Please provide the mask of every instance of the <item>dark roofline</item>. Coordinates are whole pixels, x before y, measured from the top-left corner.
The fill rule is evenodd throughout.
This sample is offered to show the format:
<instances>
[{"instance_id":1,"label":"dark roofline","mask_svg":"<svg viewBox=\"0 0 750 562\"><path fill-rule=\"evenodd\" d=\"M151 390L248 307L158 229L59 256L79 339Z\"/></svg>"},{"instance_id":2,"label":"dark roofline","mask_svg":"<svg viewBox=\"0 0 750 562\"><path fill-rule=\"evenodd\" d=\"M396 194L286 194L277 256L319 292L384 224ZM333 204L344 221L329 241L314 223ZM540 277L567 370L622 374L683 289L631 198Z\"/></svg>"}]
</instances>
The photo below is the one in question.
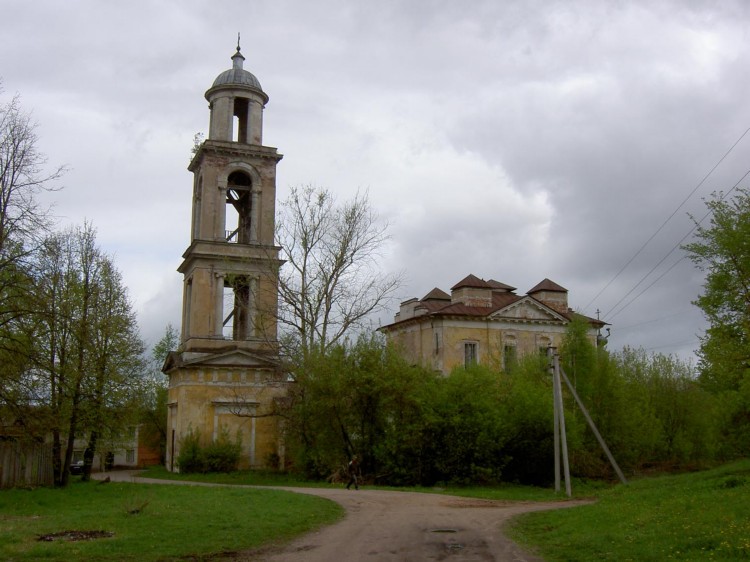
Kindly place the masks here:
<instances>
[{"instance_id":1,"label":"dark roofline","mask_svg":"<svg viewBox=\"0 0 750 562\"><path fill-rule=\"evenodd\" d=\"M451 300L451 296L447 293L436 287L435 287L426 295L420 301L433 300Z\"/></svg>"},{"instance_id":2,"label":"dark roofline","mask_svg":"<svg viewBox=\"0 0 750 562\"><path fill-rule=\"evenodd\" d=\"M534 287L526 293L530 295L534 293L543 291L552 292L563 292L567 294L568 290L556 283L547 278L546 278Z\"/></svg>"},{"instance_id":3,"label":"dark roofline","mask_svg":"<svg viewBox=\"0 0 750 562\"><path fill-rule=\"evenodd\" d=\"M491 279L486 282L493 289L499 289L506 290L513 293L517 288L492 279Z\"/></svg>"},{"instance_id":4,"label":"dark roofline","mask_svg":"<svg viewBox=\"0 0 750 562\"><path fill-rule=\"evenodd\" d=\"M452 287L451 286L451 291L461 288L467 287L470 288L482 288L486 289L493 288L488 283L472 274L470 274Z\"/></svg>"}]
</instances>

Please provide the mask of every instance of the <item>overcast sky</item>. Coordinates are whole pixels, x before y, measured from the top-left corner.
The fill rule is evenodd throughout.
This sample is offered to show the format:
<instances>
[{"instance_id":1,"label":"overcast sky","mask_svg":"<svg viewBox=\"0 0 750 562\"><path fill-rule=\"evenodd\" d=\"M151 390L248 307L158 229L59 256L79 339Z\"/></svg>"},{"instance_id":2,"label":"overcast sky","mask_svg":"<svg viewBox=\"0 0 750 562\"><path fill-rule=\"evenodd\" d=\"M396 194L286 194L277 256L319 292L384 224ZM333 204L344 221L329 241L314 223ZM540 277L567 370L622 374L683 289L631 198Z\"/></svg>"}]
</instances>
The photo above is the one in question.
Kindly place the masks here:
<instances>
[{"instance_id":1,"label":"overcast sky","mask_svg":"<svg viewBox=\"0 0 750 562\"><path fill-rule=\"evenodd\" d=\"M189 242L192 176L187 170L194 133L207 131L209 114L204 94L218 74L230 67L239 31L246 69L256 75L270 99L264 116L264 143L285 154L277 169L278 200L285 198L290 186L309 184L327 187L343 200L366 188L376 212L391 223L391 243L384 253L383 269L407 274L399 300L423 296L436 286L446 290L469 273L515 286L522 295L545 277L567 288L572 308L612 324L611 350L628 345L690 358L705 325L700 312L691 302L701 291L702 276L676 247L693 226L688 214L705 215L704 196L733 187L750 168L750 133L681 207L682 203L750 125L750 3L745 1L607 2L386 0L378 1L186 1L0 0L0 68L5 100L17 92L38 123L39 144L52 164L68 164L63 190L53 196L61 226L93 221L101 247L116 258L138 313L143 337L153 344L169 322L179 328L182 280L176 269Z\"/></svg>"}]
</instances>

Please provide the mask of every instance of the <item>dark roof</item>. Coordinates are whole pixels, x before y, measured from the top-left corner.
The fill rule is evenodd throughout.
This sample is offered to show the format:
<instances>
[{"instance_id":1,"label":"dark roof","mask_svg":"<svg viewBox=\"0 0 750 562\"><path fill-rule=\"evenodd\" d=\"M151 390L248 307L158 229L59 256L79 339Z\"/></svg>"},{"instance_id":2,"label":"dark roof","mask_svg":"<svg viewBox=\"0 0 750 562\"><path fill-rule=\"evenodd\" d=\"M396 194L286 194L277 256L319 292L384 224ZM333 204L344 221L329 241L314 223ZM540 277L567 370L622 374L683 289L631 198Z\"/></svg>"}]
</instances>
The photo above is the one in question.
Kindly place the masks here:
<instances>
[{"instance_id":1,"label":"dark roof","mask_svg":"<svg viewBox=\"0 0 750 562\"><path fill-rule=\"evenodd\" d=\"M461 303L451 303L431 311L436 314L445 315L464 315L485 317L525 297L509 293L493 293L492 298L492 304L490 307L484 306L471 306Z\"/></svg>"},{"instance_id":2,"label":"dark roof","mask_svg":"<svg viewBox=\"0 0 750 562\"><path fill-rule=\"evenodd\" d=\"M426 295L420 301L433 300L446 300L451 301L451 296L447 293L436 287L435 287Z\"/></svg>"},{"instance_id":3,"label":"dark roof","mask_svg":"<svg viewBox=\"0 0 750 562\"><path fill-rule=\"evenodd\" d=\"M504 290L511 291L511 292L516 290L516 287L511 286L492 279L491 279L487 281L487 284L494 289L500 289Z\"/></svg>"},{"instance_id":4,"label":"dark roof","mask_svg":"<svg viewBox=\"0 0 750 562\"><path fill-rule=\"evenodd\" d=\"M451 286L451 290L455 290L461 288L467 287L474 288L493 288L488 283L472 274L470 274L465 278L452 287Z\"/></svg>"},{"instance_id":5,"label":"dark roof","mask_svg":"<svg viewBox=\"0 0 750 562\"><path fill-rule=\"evenodd\" d=\"M565 288L546 278L532 289L525 295L518 295L513 292L516 288L494 280L485 281L473 275L469 275L452 287L452 290L465 287L492 289L492 306L470 306L463 303L453 303L449 295L438 288L434 288L418 302L417 308L427 313L397 321L392 324L382 327L387 329L404 322L424 321L426 317L445 316L466 316L476 318L486 318L511 305L524 299L528 299L558 315L570 321L577 317L582 318L593 326L600 327L605 326L606 322L579 314L569 309L566 313L558 311L531 295L540 291L559 292L569 292Z\"/></svg>"},{"instance_id":6,"label":"dark roof","mask_svg":"<svg viewBox=\"0 0 750 562\"><path fill-rule=\"evenodd\" d=\"M546 278L526 293L530 295L534 293L543 291L552 292L563 292L567 293L568 290L552 281Z\"/></svg>"}]
</instances>

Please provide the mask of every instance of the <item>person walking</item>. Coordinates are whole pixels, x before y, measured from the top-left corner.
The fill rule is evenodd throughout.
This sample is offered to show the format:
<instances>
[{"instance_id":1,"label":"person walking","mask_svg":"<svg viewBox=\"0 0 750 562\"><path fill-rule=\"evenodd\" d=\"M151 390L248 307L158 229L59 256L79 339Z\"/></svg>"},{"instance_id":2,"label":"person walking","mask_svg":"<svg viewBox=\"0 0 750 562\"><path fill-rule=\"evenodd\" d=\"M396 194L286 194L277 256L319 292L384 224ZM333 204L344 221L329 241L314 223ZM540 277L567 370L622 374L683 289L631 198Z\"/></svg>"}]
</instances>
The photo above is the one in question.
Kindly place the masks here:
<instances>
[{"instance_id":1,"label":"person walking","mask_svg":"<svg viewBox=\"0 0 750 562\"><path fill-rule=\"evenodd\" d=\"M355 454L348 464L348 468L349 480L345 489L349 490L351 485L354 484L356 490L358 490L358 483L359 463L358 458Z\"/></svg>"}]
</instances>

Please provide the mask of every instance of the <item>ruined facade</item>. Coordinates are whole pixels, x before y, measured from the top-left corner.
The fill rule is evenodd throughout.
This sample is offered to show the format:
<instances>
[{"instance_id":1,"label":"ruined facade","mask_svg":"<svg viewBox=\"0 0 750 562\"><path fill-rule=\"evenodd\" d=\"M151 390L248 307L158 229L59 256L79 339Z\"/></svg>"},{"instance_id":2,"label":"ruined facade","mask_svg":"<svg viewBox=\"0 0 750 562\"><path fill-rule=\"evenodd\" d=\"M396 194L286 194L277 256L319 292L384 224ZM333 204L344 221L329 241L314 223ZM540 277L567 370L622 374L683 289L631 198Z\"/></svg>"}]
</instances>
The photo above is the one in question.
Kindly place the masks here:
<instances>
[{"instance_id":1,"label":"ruined facade","mask_svg":"<svg viewBox=\"0 0 750 562\"><path fill-rule=\"evenodd\" d=\"M577 316L585 319L589 326L588 336L595 345L598 333L605 324L601 321L579 315L568 308L568 290L546 278L524 295L515 294L516 288L493 280L486 281L470 275L452 287L450 295L436 287L421 299L413 298L402 303L393 323L381 328L391 343L396 344L409 361L448 374L456 367L480 363L506 370L521 356L531 353L545 353L549 346L558 347L570 321Z\"/></svg>"},{"instance_id":2,"label":"ruined facade","mask_svg":"<svg viewBox=\"0 0 750 562\"><path fill-rule=\"evenodd\" d=\"M182 439L190 432L197 432L204 443L216 439L224 432L233 440L239 435L242 443L241 468L270 466L283 463L284 451L277 418L270 415L275 401L284 396L286 383L278 368L277 307L279 248L274 245L276 181L276 166L283 156L274 148L262 145L263 113L268 97L255 76L243 68L244 59L238 44L232 68L220 74L205 95L210 109L209 136L196 150L188 169L193 173L191 242L177 271L184 275L181 347L170 354L163 369L169 378L167 469L180 470L177 461Z\"/></svg>"}]
</instances>

